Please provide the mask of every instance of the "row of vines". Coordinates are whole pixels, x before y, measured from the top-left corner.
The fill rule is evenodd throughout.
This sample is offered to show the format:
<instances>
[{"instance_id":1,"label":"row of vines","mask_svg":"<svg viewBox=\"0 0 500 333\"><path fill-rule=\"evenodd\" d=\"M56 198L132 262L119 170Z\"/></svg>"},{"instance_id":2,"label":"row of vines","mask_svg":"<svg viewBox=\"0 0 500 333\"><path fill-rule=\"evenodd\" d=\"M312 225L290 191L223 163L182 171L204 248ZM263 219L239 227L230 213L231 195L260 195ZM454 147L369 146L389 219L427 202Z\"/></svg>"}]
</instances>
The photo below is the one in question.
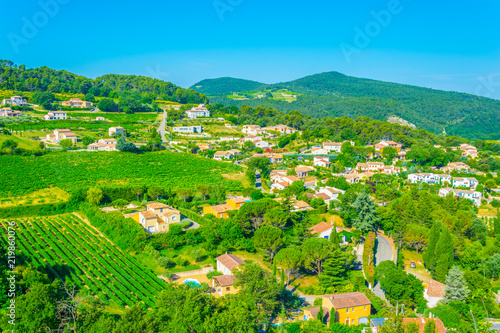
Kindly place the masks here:
<instances>
[{"instance_id":1,"label":"row of vines","mask_svg":"<svg viewBox=\"0 0 500 333\"><path fill-rule=\"evenodd\" d=\"M150 307L154 306L157 294L166 286L165 282L157 277L127 253L121 251L92 228L73 215L61 215L63 216L31 218L27 220L17 220L17 245L22 254L31 264L40 269L44 269L52 276L74 284L82 290L87 290L98 296L104 301L111 301L120 306L131 306L139 301ZM2 228L7 229L7 222L2 220Z\"/></svg>"}]
</instances>

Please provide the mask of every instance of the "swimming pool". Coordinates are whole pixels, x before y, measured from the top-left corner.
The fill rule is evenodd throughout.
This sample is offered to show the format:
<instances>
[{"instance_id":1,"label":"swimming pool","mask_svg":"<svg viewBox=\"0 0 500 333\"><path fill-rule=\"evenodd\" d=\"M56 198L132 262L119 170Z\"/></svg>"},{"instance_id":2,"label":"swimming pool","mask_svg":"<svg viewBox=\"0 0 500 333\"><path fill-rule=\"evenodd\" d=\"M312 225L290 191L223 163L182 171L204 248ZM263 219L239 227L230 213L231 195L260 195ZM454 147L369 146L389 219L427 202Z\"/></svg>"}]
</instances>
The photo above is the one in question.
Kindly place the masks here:
<instances>
[{"instance_id":1,"label":"swimming pool","mask_svg":"<svg viewBox=\"0 0 500 333\"><path fill-rule=\"evenodd\" d=\"M183 282L191 288L198 288L202 285L201 284L197 279L187 279Z\"/></svg>"}]
</instances>

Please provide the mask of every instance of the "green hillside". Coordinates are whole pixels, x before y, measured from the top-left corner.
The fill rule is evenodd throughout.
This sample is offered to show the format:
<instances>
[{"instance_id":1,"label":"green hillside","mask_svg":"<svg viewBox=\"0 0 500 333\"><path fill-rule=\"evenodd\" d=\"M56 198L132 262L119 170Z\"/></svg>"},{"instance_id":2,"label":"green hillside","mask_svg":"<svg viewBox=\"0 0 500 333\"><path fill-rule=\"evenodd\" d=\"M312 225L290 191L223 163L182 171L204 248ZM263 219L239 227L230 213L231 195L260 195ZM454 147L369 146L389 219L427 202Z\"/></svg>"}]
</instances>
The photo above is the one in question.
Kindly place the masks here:
<instances>
[{"instance_id":1,"label":"green hillside","mask_svg":"<svg viewBox=\"0 0 500 333\"><path fill-rule=\"evenodd\" d=\"M292 102L266 98L242 100L235 100L208 92L212 91L210 84L217 81L217 87L226 87L226 91L245 93L245 91L230 88L231 81L225 78L204 81L204 90L210 97L210 103L221 103L225 105L241 105L271 107L284 111L298 110L305 114L315 117L335 117L346 116L352 118L366 116L380 120L385 120L394 115L414 124L419 128L425 129L435 133L442 133L444 129L449 134L457 135L471 139L500 139L500 101L468 94L445 91L347 76L337 72L329 72L309 76L293 81L258 87L261 89L286 89L299 93L297 100Z\"/></svg>"},{"instance_id":2,"label":"green hillside","mask_svg":"<svg viewBox=\"0 0 500 333\"><path fill-rule=\"evenodd\" d=\"M206 95L228 95L234 92L243 92L252 91L260 88L267 85L266 84L254 81L227 77L212 79L206 79L199 82L189 88L195 90Z\"/></svg>"},{"instance_id":3,"label":"green hillside","mask_svg":"<svg viewBox=\"0 0 500 333\"><path fill-rule=\"evenodd\" d=\"M143 76L109 74L93 79L74 74L64 70L57 70L44 66L39 68L29 69L24 65L16 65L12 61L0 59L0 90L11 90L19 93L26 92L47 92L56 93L89 94L93 97L106 97L115 98L122 97L129 100L136 100L135 104L143 103L147 104L155 100L170 101L180 103L203 103L207 99L204 95L189 89L184 89L168 82Z\"/></svg>"}]
</instances>

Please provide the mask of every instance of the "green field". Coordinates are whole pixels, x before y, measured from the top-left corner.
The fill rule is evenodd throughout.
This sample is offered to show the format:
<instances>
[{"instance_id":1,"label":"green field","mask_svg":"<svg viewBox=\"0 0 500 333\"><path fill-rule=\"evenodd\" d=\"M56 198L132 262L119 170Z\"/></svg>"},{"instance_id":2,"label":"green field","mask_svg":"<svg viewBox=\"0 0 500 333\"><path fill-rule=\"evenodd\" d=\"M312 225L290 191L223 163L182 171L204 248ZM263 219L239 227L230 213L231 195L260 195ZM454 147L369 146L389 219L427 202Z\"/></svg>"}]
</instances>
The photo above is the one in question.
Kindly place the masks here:
<instances>
[{"instance_id":1,"label":"green field","mask_svg":"<svg viewBox=\"0 0 500 333\"><path fill-rule=\"evenodd\" d=\"M10 155L0 156L0 165L2 169L0 176L0 196L17 196L33 192L45 188L57 186L64 190L70 190L80 187L133 185L137 184L146 186L157 185L166 188L170 186L174 188L193 188L198 184L215 184L223 182L231 186L239 185L237 181L224 181L221 175L226 174L240 173L242 169L238 166L197 156L171 152L161 152L138 154L115 152L71 152L69 153L53 153L38 157Z\"/></svg>"},{"instance_id":2,"label":"green field","mask_svg":"<svg viewBox=\"0 0 500 333\"><path fill-rule=\"evenodd\" d=\"M38 269L45 270L51 277L60 279L78 286L80 290L87 290L111 305L122 306L131 306L139 301L150 307L154 305L158 293L165 287L166 283L157 277L127 253L121 251L95 230L73 215L64 215L55 217L34 218L27 220L16 220L16 239L17 245L23 256ZM9 226L8 221L2 221L4 235L8 234Z\"/></svg>"}]
</instances>

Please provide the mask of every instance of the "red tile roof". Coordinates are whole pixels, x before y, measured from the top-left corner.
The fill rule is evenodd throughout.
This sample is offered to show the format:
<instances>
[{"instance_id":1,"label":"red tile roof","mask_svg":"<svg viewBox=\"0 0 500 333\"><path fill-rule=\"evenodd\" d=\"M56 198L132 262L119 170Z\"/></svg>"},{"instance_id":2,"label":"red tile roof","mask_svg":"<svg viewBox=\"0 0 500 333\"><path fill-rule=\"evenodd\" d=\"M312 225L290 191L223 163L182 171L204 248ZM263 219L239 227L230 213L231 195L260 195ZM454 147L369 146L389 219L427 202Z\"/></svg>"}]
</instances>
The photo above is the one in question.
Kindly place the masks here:
<instances>
[{"instance_id":1,"label":"red tile roof","mask_svg":"<svg viewBox=\"0 0 500 333\"><path fill-rule=\"evenodd\" d=\"M319 234L323 232L332 228L334 227L332 225L327 223L328 222L320 222L320 223L314 226L309 228L311 230L311 234Z\"/></svg>"},{"instance_id":2,"label":"red tile roof","mask_svg":"<svg viewBox=\"0 0 500 333\"><path fill-rule=\"evenodd\" d=\"M444 297L445 295L445 284L442 283L432 279L430 279L427 290L427 295L431 297Z\"/></svg>"},{"instance_id":3,"label":"red tile roof","mask_svg":"<svg viewBox=\"0 0 500 333\"><path fill-rule=\"evenodd\" d=\"M214 276L213 279L217 281L220 286L223 287L232 286L234 283L235 277L232 275L222 275L218 276Z\"/></svg>"},{"instance_id":4,"label":"red tile roof","mask_svg":"<svg viewBox=\"0 0 500 333\"><path fill-rule=\"evenodd\" d=\"M230 270L231 270L239 266L239 265L244 263L244 261L240 258L235 255L229 254L225 254L215 258L223 265Z\"/></svg>"},{"instance_id":5,"label":"red tile roof","mask_svg":"<svg viewBox=\"0 0 500 333\"><path fill-rule=\"evenodd\" d=\"M334 309L340 309L360 306L367 305L371 305L370 301L365 294L358 292L354 292L352 293L339 294L329 295L325 296L332 302Z\"/></svg>"}]
</instances>

